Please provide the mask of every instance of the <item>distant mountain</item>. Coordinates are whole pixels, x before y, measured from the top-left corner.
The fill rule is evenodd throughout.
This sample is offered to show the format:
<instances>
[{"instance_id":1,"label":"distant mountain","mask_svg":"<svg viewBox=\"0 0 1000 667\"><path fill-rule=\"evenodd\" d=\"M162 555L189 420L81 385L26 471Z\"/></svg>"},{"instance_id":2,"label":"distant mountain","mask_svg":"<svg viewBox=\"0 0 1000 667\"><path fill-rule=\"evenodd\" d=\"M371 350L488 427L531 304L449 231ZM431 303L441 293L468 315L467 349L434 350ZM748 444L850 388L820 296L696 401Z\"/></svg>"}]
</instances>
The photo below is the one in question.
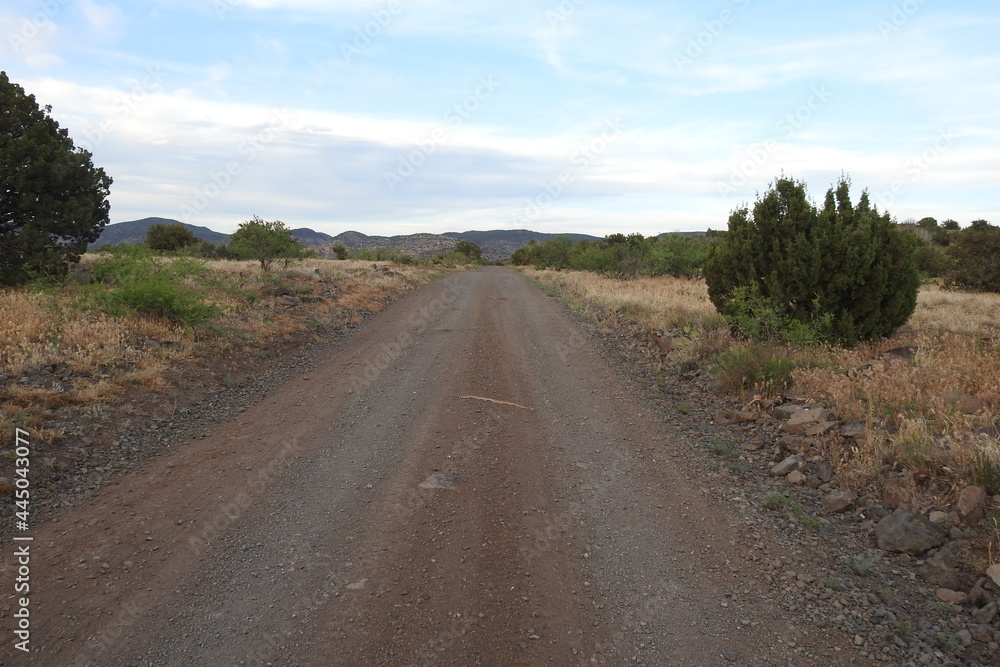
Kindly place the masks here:
<instances>
[{"instance_id":1,"label":"distant mountain","mask_svg":"<svg viewBox=\"0 0 1000 667\"><path fill-rule=\"evenodd\" d=\"M541 233L528 230L493 230L485 231L447 232L443 235L458 241L464 240L474 242L482 248L485 256L491 259L507 259L518 249L526 245L532 240L540 243L550 239L565 237L571 238L574 242L582 240L598 241L600 237L574 233L560 234Z\"/></svg>"},{"instance_id":2,"label":"distant mountain","mask_svg":"<svg viewBox=\"0 0 1000 667\"><path fill-rule=\"evenodd\" d=\"M299 228L291 230L292 236L300 239L307 245L315 245L328 244L334 242L334 237L324 233L315 231L308 228Z\"/></svg>"},{"instance_id":3,"label":"distant mountain","mask_svg":"<svg viewBox=\"0 0 1000 667\"><path fill-rule=\"evenodd\" d=\"M351 250L383 248L393 248L415 257L430 257L453 250L458 241L467 240L478 244L482 248L486 259L508 259L512 253L532 240L539 242L558 237L568 237L574 240L598 240L600 238L583 234L552 234L535 232L528 230L506 230L451 232L440 234L422 233L392 236L371 236L355 231L349 231L333 236L307 228L292 229L292 235L322 255L333 256L332 247L340 244ZM220 233L204 227L187 224L171 219L151 217L144 219L107 225L91 248L122 243L135 244L143 243L149 228L156 224L181 224L192 232L195 237L216 244L228 243L229 234Z\"/></svg>"},{"instance_id":4,"label":"distant mountain","mask_svg":"<svg viewBox=\"0 0 1000 667\"><path fill-rule=\"evenodd\" d=\"M416 257L431 257L452 250L458 241L443 235L424 233L386 237L387 236L371 236L355 231L348 231L331 238L332 242L341 244L350 250L385 248L394 248L403 253Z\"/></svg>"},{"instance_id":5,"label":"distant mountain","mask_svg":"<svg viewBox=\"0 0 1000 667\"><path fill-rule=\"evenodd\" d=\"M157 224L181 224L192 232L195 237L217 244L228 242L229 236L204 227L181 223L177 220L154 217L150 217L139 220L112 224L106 226L97 240L88 247L95 248L105 245L130 244L144 243L149 228Z\"/></svg>"},{"instance_id":6,"label":"distant mountain","mask_svg":"<svg viewBox=\"0 0 1000 667\"><path fill-rule=\"evenodd\" d=\"M195 237L216 244L228 243L230 235L214 231L206 227L191 225L177 220L155 217L151 217L139 220L112 224L106 226L97 240L88 247L95 248L106 245L114 245L122 243L131 244L137 244L145 242L149 228L157 224L179 224L191 231ZM307 228L292 229L292 236L300 239L309 247L320 249L329 247L334 244L333 236Z\"/></svg>"}]
</instances>

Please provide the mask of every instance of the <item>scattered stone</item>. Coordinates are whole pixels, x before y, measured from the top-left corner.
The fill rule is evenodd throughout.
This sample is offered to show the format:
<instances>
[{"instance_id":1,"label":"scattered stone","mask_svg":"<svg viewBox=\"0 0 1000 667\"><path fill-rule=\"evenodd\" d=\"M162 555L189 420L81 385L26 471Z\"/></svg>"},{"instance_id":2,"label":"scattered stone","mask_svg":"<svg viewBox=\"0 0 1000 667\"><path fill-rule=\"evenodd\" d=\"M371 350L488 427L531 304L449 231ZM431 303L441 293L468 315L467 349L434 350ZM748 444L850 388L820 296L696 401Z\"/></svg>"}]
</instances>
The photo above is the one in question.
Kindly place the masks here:
<instances>
[{"instance_id":1,"label":"scattered stone","mask_svg":"<svg viewBox=\"0 0 1000 667\"><path fill-rule=\"evenodd\" d=\"M903 360L912 360L916 355L919 349L918 346L908 345L890 349L883 353L883 356Z\"/></svg>"},{"instance_id":2,"label":"scattered stone","mask_svg":"<svg viewBox=\"0 0 1000 667\"><path fill-rule=\"evenodd\" d=\"M766 444L764 438L759 438L741 443L741 448L745 451L757 451L763 448Z\"/></svg>"},{"instance_id":3,"label":"scattered stone","mask_svg":"<svg viewBox=\"0 0 1000 667\"><path fill-rule=\"evenodd\" d=\"M1000 586L1000 564L994 564L987 569L986 573L992 580L997 586Z\"/></svg>"},{"instance_id":4,"label":"scattered stone","mask_svg":"<svg viewBox=\"0 0 1000 667\"><path fill-rule=\"evenodd\" d=\"M948 513L940 511L931 511L928 516L930 521L935 524L940 526L944 526L950 523L950 517Z\"/></svg>"},{"instance_id":5,"label":"scattered stone","mask_svg":"<svg viewBox=\"0 0 1000 667\"><path fill-rule=\"evenodd\" d=\"M794 485L799 486L803 485L808 480L807 476L798 470L794 470L787 474L786 478L788 482Z\"/></svg>"},{"instance_id":6,"label":"scattered stone","mask_svg":"<svg viewBox=\"0 0 1000 667\"><path fill-rule=\"evenodd\" d=\"M974 640L981 643L990 643L993 639L993 631L991 625L981 624L975 624L969 627L969 632Z\"/></svg>"},{"instance_id":7,"label":"scattered stone","mask_svg":"<svg viewBox=\"0 0 1000 667\"><path fill-rule=\"evenodd\" d=\"M980 577L969 593L969 603L976 607L980 607L984 606L990 602L990 597L984 587L987 581L985 577Z\"/></svg>"},{"instance_id":8,"label":"scattered stone","mask_svg":"<svg viewBox=\"0 0 1000 667\"><path fill-rule=\"evenodd\" d=\"M890 479L884 484L882 492L882 498L886 505L893 508L897 508L905 502L906 502L909 496L909 489L904 481L897 479Z\"/></svg>"},{"instance_id":9,"label":"scattered stone","mask_svg":"<svg viewBox=\"0 0 1000 667\"><path fill-rule=\"evenodd\" d=\"M779 419L788 419L797 412L805 408L803 405L795 403L786 403L773 408L770 413L772 417Z\"/></svg>"},{"instance_id":10,"label":"scattered stone","mask_svg":"<svg viewBox=\"0 0 1000 667\"><path fill-rule=\"evenodd\" d=\"M967 524L975 524L983 517L985 510L985 506L987 495L985 491L982 487L974 486L970 486L963 489L959 494L957 502L957 510L963 521Z\"/></svg>"},{"instance_id":11,"label":"scattered stone","mask_svg":"<svg viewBox=\"0 0 1000 667\"><path fill-rule=\"evenodd\" d=\"M932 523L926 517L902 510L896 512L883 518L875 527L876 540L879 547L883 550L918 555L945 542L946 534L941 528Z\"/></svg>"},{"instance_id":12,"label":"scattered stone","mask_svg":"<svg viewBox=\"0 0 1000 667\"><path fill-rule=\"evenodd\" d=\"M841 436L847 438L852 438L857 439L866 437L867 433L867 429L864 424L856 421L850 421L841 425L840 432Z\"/></svg>"},{"instance_id":13,"label":"scattered stone","mask_svg":"<svg viewBox=\"0 0 1000 667\"><path fill-rule=\"evenodd\" d=\"M967 594L963 592L942 588L936 590L936 595L939 600L956 605L965 605L969 602L969 598Z\"/></svg>"},{"instance_id":14,"label":"scattered stone","mask_svg":"<svg viewBox=\"0 0 1000 667\"><path fill-rule=\"evenodd\" d=\"M832 468L824 461L816 462L813 468L816 476L823 484L829 484L834 480L835 474Z\"/></svg>"},{"instance_id":15,"label":"scattered stone","mask_svg":"<svg viewBox=\"0 0 1000 667\"><path fill-rule=\"evenodd\" d=\"M771 468L771 475L777 477L784 476L803 465L804 461L803 457L799 455L793 455L786 458Z\"/></svg>"},{"instance_id":16,"label":"scattered stone","mask_svg":"<svg viewBox=\"0 0 1000 667\"><path fill-rule=\"evenodd\" d=\"M808 448L808 440L797 436L787 435L781 437L778 441L778 445L784 450L796 454L803 454Z\"/></svg>"},{"instance_id":17,"label":"scattered stone","mask_svg":"<svg viewBox=\"0 0 1000 667\"><path fill-rule=\"evenodd\" d=\"M801 435L818 424L827 420L828 414L827 410L822 407L813 407L797 410L782 427L785 432L794 435Z\"/></svg>"},{"instance_id":18,"label":"scattered stone","mask_svg":"<svg viewBox=\"0 0 1000 667\"><path fill-rule=\"evenodd\" d=\"M805 435L808 436L813 437L826 434L839 424L835 421L822 421L805 430Z\"/></svg>"},{"instance_id":19,"label":"scattered stone","mask_svg":"<svg viewBox=\"0 0 1000 667\"><path fill-rule=\"evenodd\" d=\"M963 629L956 632L955 635L962 643L966 647L971 646L973 642L973 638L969 630Z\"/></svg>"},{"instance_id":20,"label":"scattered stone","mask_svg":"<svg viewBox=\"0 0 1000 667\"><path fill-rule=\"evenodd\" d=\"M741 410L733 413L730 417L730 423L735 424L751 423L757 421L759 417L759 413L747 410Z\"/></svg>"},{"instance_id":21,"label":"scattered stone","mask_svg":"<svg viewBox=\"0 0 1000 667\"><path fill-rule=\"evenodd\" d=\"M998 610L998 604L994 601L979 609L973 611L972 616L978 623L988 625L992 623L997 616Z\"/></svg>"},{"instance_id":22,"label":"scattered stone","mask_svg":"<svg viewBox=\"0 0 1000 667\"><path fill-rule=\"evenodd\" d=\"M823 498L822 503L822 508L825 513L841 513L849 510L853 508L857 500L857 496L853 491L838 490L830 493Z\"/></svg>"},{"instance_id":23,"label":"scattered stone","mask_svg":"<svg viewBox=\"0 0 1000 667\"><path fill-rule=\"evenodd\" d=\"M986 404L983 400L956 390L952 390L945 395L944 399L946 403L954 407L957 412L964 414L974 414L986 408Z\"/></svg>"},{"instance_id":24,"label":"scattered stone","mask_svg":"<svg viewBox=\"0 0 1000 667\"><path fill-rule=\"evenodd\" d=\"M421 488L444 489L452 489L458 487L458 475L450 473L436 473L431 475L418 485Z\"/></svg>"},{"instance_id":25,"label":"scattered stone","mask_svg":"<svg viewBox=\"0 0 1000 667\"><path fill-rule=\"evenodd\" d=\"M947 568L928 563L918 567L917 574L921 579L934 586L947 589L954 590L962 587L962 582L958 572L952 568Z\"/></svg>"}]
</instances>

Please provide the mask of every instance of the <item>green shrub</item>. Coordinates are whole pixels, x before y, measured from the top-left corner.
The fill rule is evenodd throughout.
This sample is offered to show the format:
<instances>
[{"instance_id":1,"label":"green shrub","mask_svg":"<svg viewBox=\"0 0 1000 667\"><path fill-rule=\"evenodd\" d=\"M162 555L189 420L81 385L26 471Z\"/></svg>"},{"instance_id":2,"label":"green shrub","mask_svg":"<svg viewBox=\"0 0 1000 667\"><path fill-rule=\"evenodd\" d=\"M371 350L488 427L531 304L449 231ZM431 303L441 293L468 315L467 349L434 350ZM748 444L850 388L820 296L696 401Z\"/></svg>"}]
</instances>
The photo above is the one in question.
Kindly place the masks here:
<instances>
[{"instance_id":1,"label":"green shrub","mask_svg":"<svg viewBox=\"0 0 1000 667\"><path fill-rule=\"evenodd\" d=\"M145 244L153 250L168 251L177 251L197 244L198 240L190 230L181 223L167 224L153 224L147 231Z\"/></svg>"},{"instance_id":2,"label":"green shrub","mask_svg":"<svg viewBox=\"0 0 1000 667\"><path fill-rule=\"evenodd\" d=\"M794 321L812 326L814 331L823 331L826 341L852 345L864 340L875 340L891 334L909 318L915 308L919 279L914 260L915 238L896 229L888 214L880 214L871 205L866 191L856 206L850 202L849 181L845 178L828 191L822 208L815 207L807 198L804 183L779 177L768 192L755 203L752 212L746 206L731 213L728 232L718 243L712 245L704 272L710 296L720 313L728 317L738 316L740 287L748 289L769 301L775 312L787 322Z\"/></svg>"},{"instance_id":3,"label":"green shrub","mask_svg":"<svg viewBox=\"0 0 1000 667\"><path fill-rule=\"evenodd\" d=\"M737 333L747 338L759 341L788 343L799 346L819 345L829 336L833 326L833 313L822 313L812 320L804 321L779 313L772 301L761 295L756 284L738 286L732 290L728 302L726 319Z\"/></svg>"},{"instance_id":4,"label":"green shrub","mask_svg":"<svg viewBox=\"0 0 1000 667\"><path fill-rule=\"evenodd\" d=\"M227 249L239 259L250 259L259 261L263 272L267 272L275 260L283 260L287 269L288 262L312 256L310 250L304 246L300 240L292 236L291 231L281 220L266 221L256 216L249 220L241 223L230 239Z\"/></svg>"},{"instance_id":5,"label":"green shrub","mask_svg":"<svg viewBox=\"0 0 1000 667\"><path fill-rule=\"evenodd\" d=\"M689 238L679 234L670 234L660 237L645 237L640 234L619 234L610 235L599 241L581 240L575 243L570 237L560 237L539 243L533 240L512 254L511 263L515 265L530 265L539 268L569 269L596 272L613 278L628 279L640 276L654 276L669 275L679 277L691 277L700 276L708 253L708 245L703 237Z\"/></svg>"},{"instance_id":6,"label":"green shrub","mask_svg":"<svg viewBox=\"0 0 1000 667\"><path fill-rule=\"evenodd\" d=\"M791 387L791 373L797 366L793 360L777 355L771 350L757 344L733 346L723 352L714 360L713 367L719 388L728 393L744 393L752 391L764 394L779 394Z\"/></svg>"},{"instance_id":7,"label":"green shrub","mask_svg":"<svg viewBox=\"0 0 1000 667\"><path fill-rule=\"evenodd\" d=\"M187 284L187 279L205 272L204 265L192 259L180 258L168 260L155 257L149 249L142 246L118 247L110 255L95 262L93 269L93 278L106 284L94 285L89 295L99 308L110 314L119 316L130 313L138 313L160 316L188 325L199 323L217 314L219 308L204 302L201 292Z\"/></svg>"},{"instance_id":8,"label":"green shrub","mask_svg":"<svg viewBox=\"0 0 1000 667\"><path fill-rule=\"evenodd\" d=\"M947 250L948 255L952 262L947 273L949 280L960 287L991 292L1000 292L1000 227L991 225L984 220L976 220L971 226L956 233Z\"/></svg>"}]
</instances>

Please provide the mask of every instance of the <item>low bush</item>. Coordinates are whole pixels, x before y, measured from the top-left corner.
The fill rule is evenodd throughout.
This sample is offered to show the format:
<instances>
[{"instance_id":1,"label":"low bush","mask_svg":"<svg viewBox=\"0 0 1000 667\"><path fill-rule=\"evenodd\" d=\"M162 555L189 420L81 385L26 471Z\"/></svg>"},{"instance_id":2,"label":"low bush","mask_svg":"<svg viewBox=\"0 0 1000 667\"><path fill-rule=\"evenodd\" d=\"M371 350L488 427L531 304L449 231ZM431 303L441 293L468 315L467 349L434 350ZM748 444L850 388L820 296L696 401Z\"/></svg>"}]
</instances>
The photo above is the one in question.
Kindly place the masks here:
<instances>
[{"instance_id":1,"label":"low bush","mask_svg":"<svg viewBox=\"0 0 1000 667\"><path fill-rule=\"evenodd\" d=\"M789 358L778 355L773 349L754 343L732 347L719 354L713 364L716 377L720 390L727 393L739 394L756 393L764 395L776 395L785 392L791 385L791 374L797 368L796 363Z\"/></svg>"},{"instance_id":2,"label":"low bush","mask_svg":"<svg viewBox=\"0 0 1000 667\"><path fill-rule=\"evenodd\" d=\"M197 324L217 314L219 309L205 301L203 293L187 283L186 279L206 271L203 263L189 258L158 258L145 246L126 246L117 248L111 254L93 263L92 278L98 283L85 293L101 310L112 315L135 313L159 316L187 325Z\"/></svg>"}]
</instances>

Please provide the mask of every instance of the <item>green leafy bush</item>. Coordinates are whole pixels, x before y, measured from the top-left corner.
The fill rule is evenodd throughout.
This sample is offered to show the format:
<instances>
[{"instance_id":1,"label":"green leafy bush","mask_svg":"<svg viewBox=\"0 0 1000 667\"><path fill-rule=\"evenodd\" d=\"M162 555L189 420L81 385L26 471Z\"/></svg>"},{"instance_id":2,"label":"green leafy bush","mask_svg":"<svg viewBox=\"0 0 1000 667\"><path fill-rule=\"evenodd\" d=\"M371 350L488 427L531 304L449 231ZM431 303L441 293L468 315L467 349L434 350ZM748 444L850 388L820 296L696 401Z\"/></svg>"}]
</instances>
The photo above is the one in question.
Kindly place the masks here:
<instances>
[{"instance_id":1,"label":"green leafy bush","mask_svg":"<svg viewBox=\"0 0 1000 667\"><path fill-rule=\"evenodd\" d=\"M787 322L805 323L822 332L826 340L852 346L863 340L875 340L891 334L909 318L915 308L919 277L914 260L915 239L897 230L887 214L880 214L871 205L866 191L855 206L851 202L847 177L827 192L823 206L819 209L807 199L804 183L780 177L751 210L745 207L734 211L729 218L729 230L719 243L712 245L705 272L711 300L726 318L739 317L741 287L751 289L770 302L775 312Z\"/></svg>"},{"instance_id":2,"label":"green leafy bush","mask_svg":"<svg viewBox=\"0 0 1000 667\"><path fill-rule=\"evenodd\" d=\"M238 258L256 260L260 262L262 271L267 272L275 260L283 260L286 266L292 261L312 256L311 251L303 245L300 240L292 236L291 231L280 220L266 221L257 216L250 220L240 224L237 230L231 237L227 249Z\"/></svg>"},{"instance_id":3,"label":"green leafy bush","mask_svg":"<svg viewBox=\"0 0 1000 667\"><path fill-rule=\"evenodd\" d=\"M732 327L744 337L759 341L770 341L802 346L819 345L828 337L833 325L833 315L829 313L822 313L813 320L803 321L778 312L772 301L760 295L756 284L735 287L729 298L727 319Z\"/></svg>"},{"instance_id":4,"label":"green leafy bush","mask_svg":"<svg viewBox=\"0 0 1000 667\"><path fill-rule=\"evenodd\" d=\"M101 284L94 285L89 295L104 312L119 316L131 313L156 315L187 325L197 324L217 314L220 310L213 305L206 303L200 291L188 284L188 279L206 271L202 263L186 258L165 259L154 256L150 250L142 246L119 246L109 255L95 262L92 277Z\"/></svg>"},{"instance_id":5,"label":"green leafy bush","mask_svg":"<svg viewBox=\"0 0 1000 667\"><path fill-rule=\"evenodd\" d=\"M146 245L154 250L167 251L177 251L197 244L198 240L190 230L181 223L174 224L154 224L147 230Z\"/></svg>"}]
</instances>

